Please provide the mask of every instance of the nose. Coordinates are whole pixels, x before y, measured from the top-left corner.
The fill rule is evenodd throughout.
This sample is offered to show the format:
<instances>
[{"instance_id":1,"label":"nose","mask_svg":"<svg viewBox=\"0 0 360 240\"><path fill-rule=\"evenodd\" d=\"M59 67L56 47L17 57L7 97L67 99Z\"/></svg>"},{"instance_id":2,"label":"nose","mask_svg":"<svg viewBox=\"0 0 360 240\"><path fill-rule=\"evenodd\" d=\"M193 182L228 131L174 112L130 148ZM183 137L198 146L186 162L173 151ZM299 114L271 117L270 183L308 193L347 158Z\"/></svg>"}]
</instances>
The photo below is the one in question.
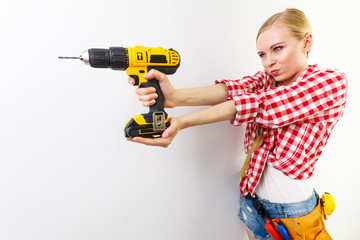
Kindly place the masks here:
<instances>
[{"instance_id":1,"label":"nose","mask_svg":"<svg viewBox=\"0 0 360 240\"><path fill-rule=\"evenodd\" d=\"M269 68L270 67L274 66L276 62L276 61L275 57L271 54L268 54L265 61L265 67Z\"/></svg>"}]
</instances>

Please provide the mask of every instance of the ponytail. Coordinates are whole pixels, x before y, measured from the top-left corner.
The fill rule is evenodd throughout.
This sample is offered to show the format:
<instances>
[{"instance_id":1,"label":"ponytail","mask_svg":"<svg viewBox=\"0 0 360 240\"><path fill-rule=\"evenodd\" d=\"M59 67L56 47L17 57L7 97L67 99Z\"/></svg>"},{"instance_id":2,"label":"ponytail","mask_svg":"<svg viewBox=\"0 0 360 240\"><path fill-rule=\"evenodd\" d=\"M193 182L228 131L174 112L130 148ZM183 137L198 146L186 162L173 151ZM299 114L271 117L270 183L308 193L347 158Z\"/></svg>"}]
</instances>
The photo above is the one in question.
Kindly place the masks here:
<instances>
[{"instance_id":1,"label":"ponytail","mask_svg":"<svg viewBox=\"0 0 360 240\"><path fill-rule=\"evenodd\" d=\"M245 174L247 170L250 165L252 157L252 155L255 151L256 150L260 147L261 147L264 142L264 137L262 133L255 139L255 140L250 149L246 157L243 165L239 173L239 174L242 178Z\"/></svg>"},{"instance_id":2,"label":"ponytail","mask_svg":"<svg viewBox=\"0 0 360 240\"><path fill-rule=\"evenodd\" d=\"M261 134L256 138L249 151L247 155L240 171L239 174L241 177L242 178L245 174L250 165L252 157L252 155L257 149L263 145L264 141L264 137L262 131ZM278 82L277 82L273 79L272 85L271 87L273 88L278 86Z\"/></svg>"}]
</instances>

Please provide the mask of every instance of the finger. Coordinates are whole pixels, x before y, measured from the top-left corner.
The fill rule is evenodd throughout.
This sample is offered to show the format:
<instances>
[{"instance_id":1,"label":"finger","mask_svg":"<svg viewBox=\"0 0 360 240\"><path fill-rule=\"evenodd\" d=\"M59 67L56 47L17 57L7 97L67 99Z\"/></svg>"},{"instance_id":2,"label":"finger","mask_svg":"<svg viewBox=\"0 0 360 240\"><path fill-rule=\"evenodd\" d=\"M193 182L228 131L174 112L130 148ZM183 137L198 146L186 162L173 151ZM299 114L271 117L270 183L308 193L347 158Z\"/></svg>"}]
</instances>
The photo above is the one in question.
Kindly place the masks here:
<instances>
[{"instance_id":1,"label":"finger","mask_svg":"<svg viewBox=\"0 0 360 240\"><path fill-rule=\"evenodd\" d=\"M128 83L132 85L136 84L135 83L135 80L131 77L128 78Z\"/></svg>"},{"instance_id":2,"label":"finger","mask_svg":"<svg viewBox=\"0 0 360 240\"><path fill-rule=\"evenodd\" d=\"M163 132L162 137L166 139L169 138L173 137L171 138L173 138L176 133L176 126L172 125L171 125Z\"/></svg>"},{"instance_id":3,"label":"finger","mask_svg":"<svg viewBox=\"0 0 360 240\"><path fill-rule=\"evenodd\" d=\"M136 88L135 93L139 95L148 95L156 92L156 89L154 87L151 87L147 88Z\"/></svg>"},{"instance_id":4,"label":"finger","mask_svg":"<svg viewBox=\"0 0 360 240\"><path fill-rule=\"evenodd\" d=\"M148 95L139 95L138 98L140 101L151 101L158 98L158 95L155 93Z\"/></svg>"},{"instance_id":5,"label":"finger","mask_svg":"<svg viewBox=\"0 0 360 240\"><path fill-rule=\"evenodd\" d=\"M157 79L159 81L165 81L167 78L167 76L163 73L157 70L153 69L151 69L148 73L144 75L144 78L149 80L150 79Z\"/></svg>"},{"instance_id":6,"label":"finger","mask_svg":"<svg viewBox=\"0 0 360 240\"><path fill-rule=\"evenodd\" d=\"M149 107L155 104L156 102L156 100L152 100L150 101L146 101L142 102L143 106L145 107Z\"/></svg>"}]
</instances>

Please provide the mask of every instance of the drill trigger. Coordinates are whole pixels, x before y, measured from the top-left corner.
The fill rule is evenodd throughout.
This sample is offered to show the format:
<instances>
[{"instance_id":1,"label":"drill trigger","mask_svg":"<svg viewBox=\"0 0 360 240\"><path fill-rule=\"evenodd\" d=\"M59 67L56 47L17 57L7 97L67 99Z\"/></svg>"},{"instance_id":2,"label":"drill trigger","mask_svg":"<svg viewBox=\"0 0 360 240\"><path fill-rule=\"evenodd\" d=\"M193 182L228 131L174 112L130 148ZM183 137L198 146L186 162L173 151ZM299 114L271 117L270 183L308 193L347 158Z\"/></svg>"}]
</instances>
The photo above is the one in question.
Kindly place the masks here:
<instances>
[{"instance_id":1,"label":"drill trigger","mask_svg":"<svg viewBox=\"0 0 360 240\"><path fill-rule=\"evenodd\" d=\"M131 77L135 80L135 84L133 85L138 86L139 86L140 81L138 76L136 75L130 75L130 77Z\"/></svg>"}]
</instances>

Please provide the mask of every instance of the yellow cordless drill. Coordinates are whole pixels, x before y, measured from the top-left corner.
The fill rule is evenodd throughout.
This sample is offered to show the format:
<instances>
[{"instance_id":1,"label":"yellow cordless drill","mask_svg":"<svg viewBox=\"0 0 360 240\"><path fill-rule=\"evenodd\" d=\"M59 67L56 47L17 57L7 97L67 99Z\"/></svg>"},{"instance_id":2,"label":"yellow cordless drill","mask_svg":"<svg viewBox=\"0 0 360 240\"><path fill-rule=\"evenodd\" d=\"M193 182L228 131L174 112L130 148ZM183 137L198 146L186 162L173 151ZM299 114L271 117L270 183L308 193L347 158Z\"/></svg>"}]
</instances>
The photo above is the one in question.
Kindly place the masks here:
<instances>
[{"instance_id":1,"label":"yellow cordless drill","mask_svg":"<svg viewBox=\"0 0 360 240\"><path fill-rule=\"evenodd\" d=\"M148 113L133 116L126 124L124 129L126 138L131 138L139 136L144 137L155 137L160 135L169 125L169 119L166 112L164 111L163 96L158 83L157 79L148 80L142 77L152 69L155 69L167 75L174 74L180 65L180 57L177 51L171 49L165 49L160 47L156 48L151 48L139 46L125 48L123 47L111 47L108 49L102 49L94 48L84 51L80 57L58 57L62 59L79 59L88 65L95 68L110 68L114 70L126 70L127 75L135 79L135 85L141 87L154 87L158 96L155 104L151 106Z\"/></svg>"}]
</instances>

